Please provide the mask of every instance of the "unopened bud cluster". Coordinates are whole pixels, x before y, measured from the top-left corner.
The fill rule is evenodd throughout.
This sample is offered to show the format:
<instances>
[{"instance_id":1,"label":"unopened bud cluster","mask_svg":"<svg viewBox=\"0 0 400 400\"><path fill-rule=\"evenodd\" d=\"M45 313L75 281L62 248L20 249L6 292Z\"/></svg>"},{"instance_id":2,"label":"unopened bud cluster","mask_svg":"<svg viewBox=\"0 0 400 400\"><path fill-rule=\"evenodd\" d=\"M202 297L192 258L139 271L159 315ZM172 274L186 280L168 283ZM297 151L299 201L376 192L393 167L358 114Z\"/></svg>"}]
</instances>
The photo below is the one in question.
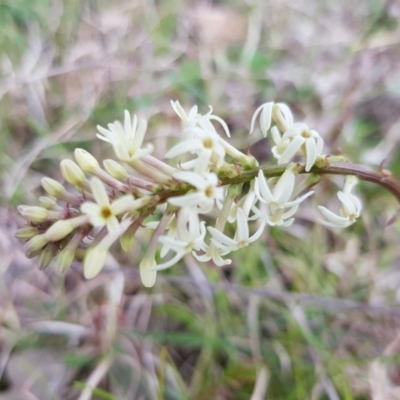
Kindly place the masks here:
<instances>
[{"instance_id":1,"label":"unopened bud cluster","mask_svg":"<svg viewBox=\"0 0 400 400\"><path fill-rule=\"evenodd\" d=\"M171 148L164 157L175 161L174 166L152 156L154 146L150 143L144 144L147 122L133 117L126 110L123 124L117 120L106 128L98 126L98 138L112 145L117 160L103 160L103 169L95 157L85 150L77 148L74 153L75 161L63 160L60 165L62 175L73 190L67 190L61 183L49 178L42 178L42 186L49 196L39 198L39 206L19 205L19 211L28 224L16 232L16 237L24 242L27 257L39 256L39 266L44 269L54 258L59 272L66 272L74 260L77 249L84 249L83 271L86 278L92 278L98 274L105 264L110 247L118 240L123 250L128 252L132 249L138 229L150 229L152 237L140 264L140 275L145 286L150 287L155 283L157 271L171 267L187 254L191 254L201 262L211 261L219 267L230 263L229 254L254 242L262 235L267 226L290 226L300 204L315 192L307 190L318 181L312 176L300 180L299 167L308 172L316 165L326 163L326 156L322 154L324 141L315 130L311 130L303 123L295 123L290 109L283 103L266 103L257 109L251 122L250 134L258 121L264 137L271 136L273 157L285 167L279 176L267 178L253 156L238 150L223 137L231 137L227 124L211 111L202 116L195 105L187 114L177 101L170 103L182 122L182 140ZM317 207L324 218L319 220L324 225L335 228L343 228L353 224L360 214L362 204L352 192L357 180L355 176L347 175L343 190L338 192L341 208L338 215L321 206ZM244 194L240 177L250 171L248 188ZM253 220L255 227L248 226ZM213 223L211 216L217 216ZM219 135L217 128L224 133Z\"/></svg>"}]
</instances>

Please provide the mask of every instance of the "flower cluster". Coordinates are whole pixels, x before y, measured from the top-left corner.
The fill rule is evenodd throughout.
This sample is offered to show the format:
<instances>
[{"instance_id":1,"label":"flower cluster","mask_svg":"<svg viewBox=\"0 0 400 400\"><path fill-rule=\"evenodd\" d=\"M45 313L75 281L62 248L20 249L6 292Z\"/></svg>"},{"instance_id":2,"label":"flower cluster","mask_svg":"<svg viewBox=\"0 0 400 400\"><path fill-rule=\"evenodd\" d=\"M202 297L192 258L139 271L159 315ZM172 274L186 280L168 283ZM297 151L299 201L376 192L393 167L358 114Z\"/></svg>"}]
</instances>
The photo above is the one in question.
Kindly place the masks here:
<instances>
[{"instance_id":1,"label":"flower cluster","mask_svg":"<svg viewBox=\"0 0 400 400\"><path fill-rule=\"evenodd\" d=\"M144 143L148 123L133 117L126 110L123 124L118 121L108 125L108 129L98 125L98 138L110 144L118 160L105 160L102 168L97 160L88 152L79 148L74 151L75 160L62 160L60 167L64 180L74 188L69 191L60 183L50 178L43 178L42 185L48 196L39 198L40 206L19 206L19 211L29 224L17 231L16 236L25 243L25 252L28 257L39 256L39 266L44 269L55 258L59 272L68 271L78 249L84 249L83 270L86 278L94 278L106 263L110 247L118 240L123 250L128 252L132 249L138 228L151 231L151 239L140 263L140 272L144 286L154 286L157 271L171 267L189 253L202 262L211 261L219 267L230 263L229 254L252 243L262 236L267 226L290 226L300 204L315 192L308 190L316 181L309 178L299 179L299 172L312 172L312 167L327 161L322 152L323 140L315 130L311 130L303 123L294 122L291 111L285 104L268 102L257 109L251 122L250 134L254 130L258 118L264 138L270 135L273 144L272 153L277 160L278 172L267 176L254 157L235 148L225 138L231 135L225 122L210 111L204 115L199 114L196 105L187 114L176 100L170 104L182 122L182 139L166 153L166 158L175 161L173 166L153 156L154 144ZM357 181L354 176L347 176L343 190L337 193L342 205L339 216L319 205L319 209L324 218L319 221L328 227L343 228L353 224L360 214L361 202L351 193ZM250 182L244 192L243 182ZM212 223L211 215L218 216ZM248 226L253 220L256 227Z\"/></svg>"}]
</instances>

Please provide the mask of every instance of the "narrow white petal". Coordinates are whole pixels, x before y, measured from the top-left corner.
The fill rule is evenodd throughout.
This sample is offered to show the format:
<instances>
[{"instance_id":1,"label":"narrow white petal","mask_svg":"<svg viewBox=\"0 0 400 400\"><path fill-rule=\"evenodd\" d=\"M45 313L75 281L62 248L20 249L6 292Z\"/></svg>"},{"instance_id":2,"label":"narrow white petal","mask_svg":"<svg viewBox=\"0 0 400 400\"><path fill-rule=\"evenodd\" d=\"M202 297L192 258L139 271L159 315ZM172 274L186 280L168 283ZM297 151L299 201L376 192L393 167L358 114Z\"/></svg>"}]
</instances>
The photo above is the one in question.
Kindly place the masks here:
<instances>
[{"instance_id":1,"label":"narrow white petal","mask_svg":"<svg viewBox=\"0 0 400 400\"><path fill-rule=\"evenodd\" d=\"M293 125L293 117L290 109L286 104L282 103L277 103L276 105L278 106L285 120L288 127L289 128L291 128Z\"/></svg>"},{"instance_id":2,"label":"narrow white petal","mask_svg":"<svg viewBox=\"0 0 400 400\"><path fill-rule=\"evenodd\" d=\"M188 252L178 252L172 259L164 263L155 265L155 266L149 269L153 272L163 270L171 267L181 260L182 258Z\"/></svg>"},{"instance_id":3,"label":"narrow white petal","mask_svg":"<svg viewBox=\"0 0 400 400\"><path fill-rule=\"evenodd\" d=\"M216 243L220 243L229 247L233 247L237 246L237 242L231 238L227 236L220 231L213 227L208 226L210 227L206 227L212 236Z\"/></svg>"},{"instance_id":4,"label":"narrow white petal","mask_svg":"<svg viewBox=\"0 0 400 400\"><path fill-rule=\"evenodd\" d=\"M147 128L147 124L146 120L141 120L141 121L137 130L134 137L133 144L134 148L138 149L142 147L143 142L144 138Z\"/></svg>"},{"instance_id":5,"label":"narrow white petal","mask_svg":"<svg viewBox=\"0 0 400 400\"><path fill-rule=\"evenodd\" d=\"M294 156L300 148L304 142L305 140L304 138L300 136L296 136L290 143L282 154L279 158L278 160L278 164L283 164L289 162Z\"/></svg>"},{"instance_id":6,"label":"narrow white petal","mask_svg":"<svg viewBox=\"0 0 400 400\"><path fill-rule=\"evenodd\" d=\"M305 169L307 172L311 169L315 162L317 157L317 150L314 138L310 137L305 140L306 154L306 165Z\"/></svg>"},{"instance_id":7,"label":"narrow white petal","mask_svg":"<svg viewBox=\"0 0 400 400\"><path fill-rule=\"evenodd\" d=\"M276 126L273 126L270 131L271 132L271 136L273 141L275 145L279 145L281 142L281 136L279 130Z\"/></svg>"},{"instance_id":8,"label":"narrow white petal","mask_svg":"<svg viewBox=\"0 0 400 400\"><path fill-rule=\"evenodd\" d=\"M282 220L287 219L293 216L296 212L298 208L298 206L297 204L293 206L287 211L282 214Z\"/></svg>"},{"instance_id":9,"label":"narrow white petal","mask_svg":"<svg viewBox=\"0 0 400 400\"><path fill-rule=\"evenodd\" d=\"M90 216L91 217L97 217L100 215L101 209L99 205L95 203L91 202L86 202L82 204L80 208L81 212Z\"/></svg>"},{"instance_id":10,"label":"narrow white petal","mask_svg":"<svg viewBox=\"0 0 400 400\"><path fill-rule=\"evenodd\" d=\"M258 229L257 230L248 240L249 243L253 243L255 241L260 237L264 230L266 223L266 219L264 218L262 218L262 221Z\"/></svg>"},{"instance_id":11,"label":"narrow white petal","mask_svg":"<svg viewBox=\"0 0 400 400\"><path fill-rule=\"evenodd\" d=\"M111 209L114 215L118 215L126 212L130 210L130 208L134 199L132 195L125 195L117 199L111 203Z\"/></svg>"},{"instance_id":12,"label":"narrow white petal","mask_svg":"<svg viewBox=\"0 0 400 400\"><path fill-rule=\"evenodd\" d=\"M174 146L166 153L165 157L168 158L172 158L185 153L192 153L196 150L202 149L202 145L200 141L196 139L192 139L194 140L188 140L181 142Z\"/></svg>"},{"instance_id":13,"label":"narrow white petal","mask_svg":"<svg viewBox=\"0 0 400 400\"><path fill-rule=\"evenodd\" d=\"M230 134L229 129L226 123L223 119L219 117L214 115L210 115L208 118L211 120L215 120L219 122L223 128L226 134L229 138L231 137Z\"/></svg>"},{"instance_id":14,"label":"narrow white petal","mask_svg":"<svg viewBox=\"0 0 400 400\"><path fill-rule=\"evenodd\" d=\"M321 206L318 206L319 211L321 212L328 221L333 223L337 225L342 225L346 223L348 223L349 219L337 215L332 212L325 207Z\"/></svg>"},{"instance_id":15,"label":"narrow white petal","mask_svg":"<svg viewBox=\"0 0 400 400\"><path fill-rule=\"evenodd\" d=\"M117 218L115 216L111 216L106 219L106 224L108 232L109 232L112 234L118 234L120 230L119 222Z\"/></svg>"},{"instance_id":16,"label":"narrow white petal","mask_svg":"<svg viewBox=\"0 0 400 400\"><path fill-rule=\"evenodd\" d=\"M295 219L293 218L290 219L286 221L284 221L279 225L287 227L293 224L293 223Z\"/></svg>"},{"instance_id":17,"label":"narrow white petal","mask_svg":"<svg viewBox=\"0 0 400 400\"><path fill-rule=\"evenodd\" d=\"M193 192L195 193L191 193L184 195L180 196L172 197L168 199L168 203L180 207L193 207L199 205L206 200L203 194L198 192Z\"/></svg>"},{"instance_id":18,"label":"narrow white petal","mask_svg":"<svg viewBox=\"0 0 400 400\"><path fill-rule=\"evenodd\" d=\"M258 198L262 201L268 204L269 203L274 202L275 200L270 190L267 182L262 170L259 170L257 181L256 180L255 186L257 186L256 195L258 193L262 196Z\"/></svg>"},{"instance_id":19,"label":"narrow white petal","mask_svg":"<svg viewBox=\"0 0 400 400\"><path fill-rule=\"evenodd\" d=\"M249 232L248 223L246 217L242 208L239 208L237 212L237 225L235 238L237 242L243 242L248 240L249 238Z\"/></svg>"},{"instance_id":20,"label":"narrow white petal","mask_svg":"<svg viewBox=\"0 0 400 400\"><path fill-rule=\"evenodd\" d=\"M295 183L295 176L290 167L290 165L281 176L278 181L273 190L273 196L276 201L281 204L287 203L292 196Z\"/></svg>"},{"instance_id":21,"label":"narrow white petal","mask_svg":"<svg viewBox=\"0 0 400 400\"><path fill-rule=\"evenodd\" d=\"M212 150L210 149L202 149L199 153L196 162L194 171L196 174L203 175L209 171L209 165L212 155Z\"/></svg>"},{"instance_id":22,"label":"narrow white petal","mask_svg":"<svg viewBox=\"0 0 400 400\"><path fill-rule=\"evenodd\" d=\"M356 214L356 209L354 203L350 200L351 199L342 192L340 190L337 194L338 197L344 206L348 215Z\"/></svg>"},{"instance_id":23,"label":"narrow white petal","mask_svg":"<svg viewBox=\"0 0 400 400\"><path fill-rule=\"evenodd\" d=\"M125 134L129 136L132 135L132 128L131 117L130 113L126 110L124 112L124 128Z\"/></svg>"},{"instance_id":24,"label":"narrow white petal","mask_svg":"<svg viewBox=\"0 0 400 400\"><path fill-rule=\"evenodd\" d=\"M261 113L260 118L260 126L264 137L268 137L267 136L268 131L271 126L272 114L272 110L274 103L272 102L268 102L270 103L266 103Z\"/></svg>"},{"instance_id":25,"label":"narrow white petal","mask_svg":"<svg viewBox=\"0 0 400 400\"><path fill-rule=\"evenodd\" d=\"M305 199L314 194L314 191L309 191L311 192L308 192L294 200L286 203L285 206L287 207L291 207L299 204L305 200Z\"/></svg>"},{"instance_id":26,"label":"narrow white petal","mask_svg":"<svg viewBox=\"0 0 400 400\"><path fill-rule=\"evenodd\" d=\"M205 186L205 182L203 178L198 174L191 172L178 172L173 175L174 179L188 183L198 189L203 189Z\"/></svg>"},{"instance_id":27,"label":"narrow white petal","mask_svg":"<svg viewBox=\"0 0 400 400\"><path fill-rule=\"evenodd\" d=\"M265 105L266 104L262 104L262 105L258 107L256 111L254 113L251 121L251 125L249 134L251 134L253 131L255 122L259 113L261 112Z\"/></svg>"},{"instance_id":28,"label":"narrow white petal","mask_svg":"<svg viewBox=\"0 0 400 400\"><path fill-rule=\"evenodd\" d=\"M93 177L91 181L91 187L93 195L96 201L99 206L108 206L110 205L109 198L102 182L99 178L95 177Z\"/></svg>"},{"instance_id":29,"label":"narrow white petal","mask_svg":"<svg viewBox=\"0 0 400 400\"><path fill-rule=\"evenodd\" d=\"M282 139L283 140L285 140L293 137L294 136L299 136L301 133L303 129L302 129L303 127L298 124L295 125L295 126L289 129L283 134Z\"/></svg>"},{"instance_id":30,"label":"narrow white petal","mask_svg":"<svg viewBox=\"0 0 400 400\"><path fill-rule=\"evenodd\" d=\"M187 242L171 237L165 236L160 236L159 241L161 243L164 245L165 245L172 249L176 252L182 251L187 246Z\"/></svg>"}]
</instances>

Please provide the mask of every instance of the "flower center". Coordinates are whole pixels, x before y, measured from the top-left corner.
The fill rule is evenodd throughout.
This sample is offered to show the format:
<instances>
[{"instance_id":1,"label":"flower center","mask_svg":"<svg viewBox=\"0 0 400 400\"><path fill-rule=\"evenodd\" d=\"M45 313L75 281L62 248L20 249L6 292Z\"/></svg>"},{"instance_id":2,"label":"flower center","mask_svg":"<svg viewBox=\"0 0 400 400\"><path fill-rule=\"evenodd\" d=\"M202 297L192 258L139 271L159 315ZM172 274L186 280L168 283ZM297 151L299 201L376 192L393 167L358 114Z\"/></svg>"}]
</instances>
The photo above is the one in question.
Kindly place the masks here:
<instances>
[{"instance_id":1,"label":"flower center","mask_svg":"<svg viewBox=\"0 0 400 400\"><path fill-rule=\"evenodd\" d=\"M213 140L210 138L208 138L203 140L203 144L204 148L209 149L213 148Z\"/></svg>"},{"instance_id":2,"label":"flower center","mask_svg":"<svg viewBox=\"0 0 400 400\"><path fill-rule=\"evenodd\" d=\"M310 132L307 130L303 130L301 134L302 137L307 139L308 138L312 137L311 136Z\"/></svg>"},{"instance_id":3,"label":"flower center","mask_svg":"<svg viewBox=\"0 0 400 400\"><path fill-rule=\"evenodd\" d=\"M107 219L112 215L112 211L111 211L110 207L102 207L101 210L101 214L102 218Z\"/></svg>"},{"instance_id":4,"label":"flower center","mask_svg":"<svg viewBox=\"0 0 400 400\"><path fill-rule=\"evenodd\" d=\"M205 190L205 195L210 198L212 198L214 194L214 187L212 186L208 186Z\"/></svg>"}]
</instances>

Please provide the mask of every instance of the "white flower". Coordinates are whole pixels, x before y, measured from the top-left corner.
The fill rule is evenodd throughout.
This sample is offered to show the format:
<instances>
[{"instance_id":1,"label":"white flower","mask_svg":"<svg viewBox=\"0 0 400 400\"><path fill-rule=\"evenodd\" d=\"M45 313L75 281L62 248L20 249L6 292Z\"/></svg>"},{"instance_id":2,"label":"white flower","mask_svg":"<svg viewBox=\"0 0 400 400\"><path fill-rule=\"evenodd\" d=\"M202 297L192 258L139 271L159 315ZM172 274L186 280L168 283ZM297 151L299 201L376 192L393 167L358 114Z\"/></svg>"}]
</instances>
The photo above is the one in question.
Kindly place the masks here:
<instances>
[{"instance_id":1,"label":"white flower","mask_svg":"<svg viewBox=\"0 0 400 400\"><path fill-rule=\"evenodd\" d=\"M170 249L176 252L175 256L170 260L164 263L162 263L150 269L152 271L162 270L170 267L178 262L185 255L193 251L199 251L203 246L204 239L206 232L204 220L200 222L197 212L190 208L184 208L179 211L177 219L177 236L176 238L169 236L160 236L159 242Z\"/></svg>"},{"instance_id":2,"label":"white flower","mask_svg":"<svg viewBox=\"0 0 400 400\"><path fill-rule=\"evenodd\" d=\"M212 238L209 246L205 243L202 244L201 248L205 253L201 255L194 253L193 254L196 259L201 262L207 262L211 260L218 266L220 267L224 265L229 265L233 261L230 259L223 259L222 257L230 253L232 250L224 250L216 246L216 241Z\"/></svg>"},{"instance_id":3,"label":"white flower","mask_svg":"<svg viewBox=\"0 0 400 400\"><path fill-rule=\"evenodd\" d=\"M174 110L184 123L185 128L191 128L196 127L201 121L205 121L215 120L219 122L222 126L227 136L230 137L229 129L227 125L224 120L217 116L212 114L213 109L209 105L210 111L205 115L198 114L198 109L197 105L193 106L190 110L188 115L186 113L180 104L179 101L175 101L175 102L171 100L171 105Z\"/></svg>"},{"instance_id":4,"label":"white flower","mask_svg":"<svg viewBox=\"0 0 400 400\"><path fill-rule=\"evenodd\" d=\"M278 156L278 164L287 163L299 152L306 157L306 165L305 170L309 171L314 164L317 158L321 154L324 142L323 140L315 130L309 130L306 124L302 123L295 123L292 128L286 131L283 135L280 142L276 144L278 147L272 150L275 157Z\"/></svg>"},{"instance_id":5,"label":"white flower","mask_svg":"<svg viewBox=\"0 0 400 400\"><path fill-rule=\"evenodd\" d=\"M255 193L260 202L269 206L270 215L266 215L267 221L269 225L282 225L287 226L291 224L294 219L288 220L296 211L299 204L314 193L313 190L294 200L292 200L293 193L295 186L295 175L293 171L293 165L289 165L284 172L279 178L271 192L271 190L261 169L259 171L258 176L255 180L255 185L254 187ZM290 207L290 210L286 211L284 210Z\"/></svg>"},{"instance_id":6,"label":"white flower","mask_svg":"<svg viewBox=\"0 0 400 400\"><path fill-rule=\"evenodd\" d=\"M209 227L207 228L211 234L215 245L222 250L227 251L233 251L247 246L251 243L258 239L261 235L265 227L265 220L260 214L261 220L261 224L257 231L250 237L247 218L243 210L240 207L237 212L237 226L235 235L233 239L227 236L217 229L213 227Z\"/></svg>"},{"instance_id":7,"label":"white flower","mask_svg":"<svg viewBox=\"0 0 400 400\"><path fill-rule=\"evenodd\" d=\"M354 176L347 176L346 179L343 191L339 191L337 195L342 205L339 212L340 215L335 214L326 208L322 206L318 206L318 208L323 215L327 220L318 219L319 222L326 226L336 228L345 228L353 224L360 215L362 206L360 200L355 196L351 192L351 191L357 182L357 178Z\"/></svg>"},{"instance_id":8,"label":"white flower","mask_svg":"<svg viewBox=\"0 0 400 400\"><path fill-rule=\"evenodd\" d=\"M171 158L186 153L197 153L197 159L194 164L195 172L199 173L203 173L208 170L210 161L218 168L220 168L224 162L225 154L225 148L221 145L219 136L211 125L212 129L204 129L196 127L187 130L192 134L192 138L179 143L167 152L166 157ZM204 126L204 121L199 123Z\"/></svg>"},{"instance_id":9,"label":"white flower","mask_svg":"<svg viewBox=\"0 0 400 400\"><path fill-rule=\"evenodd\" d=\"M153 151L153 145L149 144L142 148L144 137L147 127L147 123L144 119L140 123L138 128L137 125L137 118L135 114L132 122L129 112L125 110L124 126L118 121L108 125L109 130L97 125L97 129L101 133L96 136L102 140L111 143L114 149L116 156L121 160L127 162L141 158L149 154Z\"/></svg>"},{"instance_id":10,"label":"white flower","mask_svg":"<svg viewBox=\"0 0 400 400\"><path fill-rule=\"evenodd\" d=\"M91 224L97 227L107 226L108 232L119 233L119 223L117 217L117 215L127 212L131 208L134 203L134 198L130 195L125 195L116 200L111 203L110 202L108 195L100 179L93 177L91 181L91 187L93 195L97 203L90 202L86 202L81 205L81 212L85 214L89 215Z\"/></svg>"},{"instance_id":11,"label":"white flower","mask_svg":"<svg viewBox=\"0 0 400 400\"><path fill-rule=\"evenodd\" d=\"M213 173L209 173L203 176L193 172L177 172L173 177L178 180L188 183L196 188L197 190L181 196L172 197L168 199L169 203L175 206L182 207L197 207L197 212L206 213L212 210L215 200L222 200L223 196L223 188L217 187L218 183L218 179L217 175Z\"/></svg>"}]
</instances>

